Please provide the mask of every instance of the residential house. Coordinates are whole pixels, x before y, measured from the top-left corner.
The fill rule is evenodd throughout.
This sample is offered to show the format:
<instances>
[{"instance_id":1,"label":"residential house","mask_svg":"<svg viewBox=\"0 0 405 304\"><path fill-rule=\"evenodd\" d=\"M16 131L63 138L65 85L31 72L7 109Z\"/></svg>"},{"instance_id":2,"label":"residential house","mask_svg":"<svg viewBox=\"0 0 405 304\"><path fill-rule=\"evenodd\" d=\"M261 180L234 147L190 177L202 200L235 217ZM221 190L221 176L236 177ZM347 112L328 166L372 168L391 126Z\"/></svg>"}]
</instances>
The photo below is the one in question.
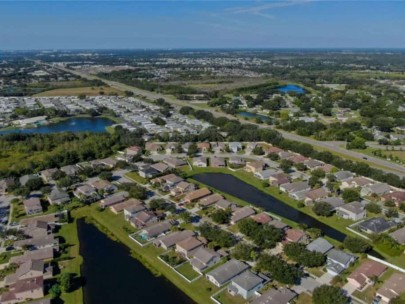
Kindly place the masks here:
<instances>
[{"instance_id":1,"label":"residential house","mask_svg":"<svg viewBox=\"0 0 405 304\"><path fill-rule=\"evenodd\" d=\"M332 249L333 249L334 246L329 242L325 239L321 237L318 238L314 240L305 247L310 251L314 252L318 252L322 254L325 254Z\"/></svg>"},{"instance_id":2,"label":"residential house","mask_svg":"<svg viewBox=\"0 0 405 304\"><path fill-rule=\"evenodd\" d=\"M107 197L106 197L100 201L100 207L103 208L103 209L119 203L124 202L127 198L128 197L128 193L126 192L120 192Z\"/></svg>"},{"instance_id":3,"label":"residential house","mask_svg":"<svg viewBox=\"0 0 405 304\"><path fill-rule=\"evenodd\" d=\"M131 159L142 154L142 147L138 146L130 146L132 147L128 147L125 151L125 155Z\"/></svg>"},{"instance_id":4,"label":"residential house","mask_svg":"<svg viewBox=\"0 0 405 304\"><path fill-rule=\"evenodd\" d=\"M59 205L70 202L70 197L68 193L60 189L56 186L52 189L51 193L48 196L48 200L51 205Z\"/></svg>"},{"instance_id":5,"label":"residential house","mask_svg":"<svg viewBox=\"0 0 405 304\"><path fill-rule=\"evenodd\" d=\"M248 172L254 173L259 172L263 170L265 166L265 163L261 161L254 161L252 162L247 162L245 166L245 170Z\"/></svg>"},{"instance_id":6,"label":"residential house","mask_svg":"<svg viewBox=\"0 0 405 304\"><path fill-rule=\"evenodd\" d=\"M251 267L240 261L233 259L222 265L218 267L206 274L206 278L212 283L218 287L220 287L227 283L240 274Z\"/></svg>"},{"instance_id":7,"label":"residential house","mask_svg":"<svg viewBox=\"0 0 405 304\"><path fill-rule=\"evenodd\" d=\"M197 157L193 158L192 163L193 166L198 167L207 167L207 158L203 156L199 156L201 157Z\"/></svg>"},{"instance_id":8,"label":"residential house","mask_svg":"<svg viewBox=\"0 0 405 304\"><path fill-rule=\"evenodd\" d=\"M284 238L287 243L293 242L296 243L306 243L308 240L308 238L304 231L299 229L287 229L285 232Z\"/></svg>"},{"instance_id":9,"label":"residential house","mask_svg":"<svg viewBox=\"0 0 405 304\"><path fill-rule=\"evenodd\" d=\"M29 215L38 214L43 212L43 209L39 198L37 197L33 197L23 201L24 209L27 215Z\"/></svg>"},{"instance_id":10,"label":"residential house","mask_svg":"<svg viewBox=\"0 0 405 304\"><path fill-rule=\"evenodd\" d=\"M384 304L388 303L395 298L400 296L401 295L405 292L405 274L401 273L395 273L387 280L386 280L384 284L380 287L376 293L376 296L379 296Z\"/></svg>"},{"instance_id":11,"label":"residential house","mask_svg":"<svg viewBox=\"0 0 405 304\"><path fill-rule=\"evenodd\" d=\"M199 201L199 205L203 207L204 208L208 207L214 204L223 199L223 198L224 197L219 194L215 193L205 197Z\"/></svg>"},{"instance_id":12,"label":"residential house","mask_svg":"<svg viewBox=\"0 0 405 304\"><path fill-rule=\"evenodd\" d=\"M226 210L227 209L236 210L237 208L236 204L225 199L222 199L217 202L216 202L214 206L218 209Z\"/></svg>"},{"instance_id":13,"label":"residential house","mask_svg":"<svg viewBox=\"0 0 405 304\"><path fill-rule=\"evenodd\" d=\"M130 218L129 222L134 228L138 228L138 229L143 227L152 225L158 222L159 218L156 215L156 214L150 211L140 211Z\"/></svg>"},{"instance_id":14,"label":"residential house","mask_svg":"<svg viewBox=\"0 0 405 304\"><path fill-rule=\"evenodd\" d=\"M289 160L294 164L298 164L305 163L308 159L308 158L302 155L298 154L294 155L287 159Z\"/></svg>"},{"instance_id":15,"label":"residential house","mask_svg":"<svg viewBox=\"0 0 405 304\"><path fill-rule=\"evenodd\" d=\"M390 233L389 235L400 244L405 245L405 227L403 227L395 231Z\"/></svg>"},{"instance_id":16,"label":"residential house","mask_svg":"<svg viewBox=\"0 0 405 304\"><path fill-rule=\"evenodd\" d=\"M224 167L226 166L225 159L222 157L217 157L215 156L210 159L210 163L211 167L213 167L217 168Z\"/></svg>"},{"instance_id":17,"label":"residential house","mask_svg":"<svg viewBox=\"0 0 405 304\"><path fill-rule=\"evenodd\" d=\"M70 177L76 176L79 172L79 168L75 165L68 165L60 168L60 170L66 174L68 176L72 176Z\"/></svg>"},{"instance_id":18,"label":"residential house","mask_svg":"<svg viewBox=\"0 0 405 304\"><path fill-rule=\"evenodd\" d=\"M89 185L95 189L100 193L105 194L114 192L117 188L117 187L108 181L106 180L98 179L89 183Z\"/></svg>"},{"instance_id":19,"label":"residential house","mask_svg":"<svg viewBox=\"0 0 405 304\"><path fill-rule=\"evenodd\" d=\"M345 203L343 199L339 197L335 197L333 196L331 197L327 197L322 199L321 201L327 203L332 206L334 211L339 207L345 205Z\"/></svg>"},{"instance_id":20,"label":"residential house","mask_svg":"<svg viewBox=\"0 0 405 304\"><path fill-rule=\"evenodd\" d=\"M53 179L52 176L59 171L57 168L49 168L51 169L47 169L40 171L40 176L44 182L45 183L49 183L54 180Z\"/></svg>"},{"instance_id":21,"label":"residential house","mask_svg":"<svg viewBox=\"0 0 405 304\"><path fill-rule=\"evenodd\" d=\"M323 199L328 197L329 193L329 192L327 189L323 188L319 188L317 189L313 189L307 192L305 197L304 201L306 205L310 205L316 202L322 201Z\"/></svg>"},{"instance_id":22,"label":"residential house","mask_svg":"<svg viewBox=\"0 0 405 304\"><path fill-rule=\"evenodd\" d=\"M210 151L211 147L211 146L209 142L204 142L200 143L197 143L197 147L199 152L202 153L206 153Z\"/></svg>"},{"instance_id":23,"label":"residential house","mask_svg":"<svg viewBox=\"0 0 405 304\"><path fill-rule=\"evenodd\" d=\"M89 185L85 184L76 188L73 193L75 197L76 197L82 201L85 202L92 202L97 201L100 197L95 189Z\"/></svg>"},{"instance_id":24,"label":"residential house","mask_svg":"<svg viewBox=\"0 0 405 304\"><path fill-rule=\"evenodd\" d=\"M275 289L273 288L265 292L260 296L254 300L251 304L291 304L298 295L293 291L289 289L284 287L280 287L279 289Z\"/></svg>"},{"instance_id":25,"label":"residential house","mask_svg":"<svg viewBox=\"0 0 405 304\"><path fill-rule=\"evenodd\" d=\"M233 166L244 166L246 162L243 158L235 156L231 156L228 160L228 163Z\"/></svg>"},{"instance_id":26,"label":"residential house","mask_svg":"<svg viewBox=\"0 0 405 304\"><path fill-rule=\"evenodd\" d=\"M211 267L219 262L221 258L220 254L211 249L204 247L199 247L193 254L193 256L190 262L191 265L194 270L201 274L205 270Z\"/></svg>"},{"instance_id":27,"label":"residential house","mask_svg":"<svg viewBox=\"0 0 405 304\"><path fill-rule=\"evenodd\" d=\"M51 247L47 247L41 249L28 251L24 251L24 254L22 255L11 257L9 261L10 264L15 264L20 265L30 260L40 260L48 262L54 259L55 255L54 249Z\"/></svg>"},{"instance_id":28,"label":"residential house","mask_svg":"<svg viewBox=\"0 0 405 304\"><path fill-rule=\"evenodd\" d=\"M334 175L336 179L336 181L342 182L342 181L351 179L354 176L352 172L348 171L339 171L334 174Z\"/></svg>"},{"instance_id":29,"label":"residential house","mask_svg":"<svg viewBox=\"0 0 405 304\"><path fill-rule=\"evenodd\" d=\"M10 285L9 291L2 294L0 302L4 304L12 304L22 302L29 300L36 299L44 297L44 289L43 276L38 276L40 277L31 278L20 280L11 286Z\"/></svg>"},{"instance_id":30,"label":"residential house","mask_svg":"<svg viewBox=\"0 0 405 304\"><path fill-rule=\"evenodd\" d=\"M255 274L248 270L244 272L232 279L231 283L228 287L228 291L232 296L240 295L246 300L252 297L256 292L262 288L266 280L260 276Z\"/></svg>"},{"instance_id":31,"label":"residential house","mask_svg":"<svg viewBox=\"0 0 405 304\"><path fill-rule=\"evenodd\" d=\"M157 155L155 154L159 154L160 151L163 151L163 147L160 143L152 142L147 142L145 145L145 151L146 151L150 154Z\"/></svg>"},{"instance_id":32,"label":"residential house","mask_svg":"<svg viewBox=\"0 0 405 304\"><path fill-rule=\"evenodd\" d=\"M18 249L25 247L27 247L31 249L29 250L40 249L50 247L56 248L56 250L58 250L59 242L57 238L55 238L53 234L50 234L43 237L32 238L14 241L14 247Z\"/></svg>"},{"instance_id":33,"label":"residential house","mask_svg":"<svg viewBox=\"0 0 405 304\"><path fill-rule=\"evenodd\" d=\"M342 181L340 188L342 189L351 188L356 188L360 187L360 188L368 186L373 184L373 181L367 178L360 176L346 180Z\"/></svg>"},{"instance_id":34,"label":"residential house","mask_svg":"<svg viewBox=\"0 0 405 304\"><path fill-rule=\"evenodd\" d=\"M307 192L311 189L310 185L305 181L301 181L303 182L295 182L291 183L283 184L279 187L281 191L288 193L290 197L291 197L297 200L303 200L305 197Z\"/></svg>"},{"instance_id":35,"label":"residential house","mask_svg":"<svg viewBox=\"0 0 405 304\"><path fill-rule=\"evenodd\" d=\"M52 227L46 221L36 220L32 222L29 225L23 229L24 235L34 238L44 237L52 233Z\"/></svg>"},{"instance_id":36,"label":"residential house","mask_svg":"<svg viewBox=\"0 0 405 304\"><path fill-rule=\"evenodd\" d=\"M383 195L381 198L383 202L389 201L393 201L398 207L400 204L405 202L405 191L393 191L393 192Z\"/></svg>"},{"instance_id":37,"label":"residential house","mask_svg":"<svg viewBox=\"0 0 405 304\"><path fill-rule=\"evenodd\" d=\"M174 153L177 149L177 143L173 142L171 142L167 144L165 149L166 153L166 154L170 154Z\"/></svg>"},{"instance_id":38,"label":"residential house","mask_svg":"<svg viewBox=\"0 0 405 304\"><path fill-rule=\"evenodd\" d=\"M231 224L233 225L244 219L249 217L255 214L256 213L254 209L250 207L246 206L235 210L232 215L230 221Z\"/></svg>"},{"instance_id":39,"label":"residential house","mask_svg":"<svg viewBox=\"0 0 405 304\"><path fill-rule=\"evenodd\" d=\"M160 247L166 250L167 250L173 247L178 243L195 235L196 234L192 231L188 230L183 230L185 231L176 231L171 233L167 235L162 236L154 240L153 244L158 247Z\"/></svg>"},{"instance_id":40,"label":"residential house","mask_svg":"<svg viewBox=\"0 0 405 304\"><path fill-rule=\"evenodd\" d=\"M253 174L258 178L262 180L267 180L273 175L277 173L278 172L273 169L267 169L262 171L256 172Z\"/></svg>"},{"instance_id":41,"label":"residential house","mask_svg":"<svg viewBox=\"0 0 405 304\"><path fill-rule=\"evenodd\" d=\"M156 237L169 231L172 226L172 222L170 221L164 221L145 228L139 233L140 237L144 240L150 240Z\"/></svg>"},{"instance_id":42,"label":"residential house","mask_svg":"<svg viewBox=\"0 0 405 304\"><path fill-rule=\"evenodd\" d=\"M184 200L186 203L190 203L201 199L211 194L211 191L207 188L203 188L187 193L185 197L184 196Z\"/></svg>"},{"instance_id":43,"label":"residential house","mask_svg":"<svg viewBox=\"0 0 405 304\"><path fill-rule=\"evenodd\" d=\"M183 181L183 178L180 177L174 174L168 174L151 180L151 183L154 185L160 185L161 189L164 191L168 191L174 187L174 186Z\"/></svg>"},{"instance_id":44,"label":"residential house","mask_svg":"<svg viewBox=\"0 0 405 304\"><path fill-rule=\"evenodd\" d=\"M157 162L159 163L152 164L150 167L156 170L160 173L163 173L170 169L168 165L162 162Z\"/></svg>"},{"instance_id":45,"label":"residential house","mask_svg":"<svg viewBox=\"0 0 405 304\"><path fill-rule=\"evenodd\" d=\"M186 258L189 259L193 256L192 255L199 247L203 246L203 242L202 242L196 237L192 236L190 237L185 239L177 243L176 242L176 247L175 251L179 253Z\"/></svg>"},{"instance_id":46,"label":"residential house","mask_svg":"<svg viewBox=\"0 0 405 304\"><path fill-rule=\"evenodd\" d=\"M128 221L136 215L138 213L147 210L144 204L135 204L128 206L123 209L124 217L125 220ZM111 208L114 207L113 205Z\"/></svg>"},{"instance_id":47,"label":"residential house","mask_svg":"<svg viewBox=\"0 0 405 304\"><path fill-rule=\"evenodd\" d=\"M327 174L332 172L335 168L335 167L329 164L325 164L322 166L318 168Z\"/></svg>"},{"instance_id":48,"label":"residential house","mask_svg":"<svg viewBox=\"0 0 405 304\"><path fill-rule=\"evenodd\" d=\"M278 154L278 155L282 152L283 152L285 151L280 148L273 146L271 146L269 147L264 148L265 152L268 154Z\"/></svg>"},{"instance_id":49,"label":"residential house","mask_svg":"<svg viewBox=\"0 0 405 304\"><path fill-rule=\"evenodd\" d=\"M274 220L271 220L268 224L278 229L285 231L289 229L289 226L285 223L277 219L272 219Z\"/></svg>"},{"instance_id":50,"label":"residential house","mask_svg":"<svg viewBox=\"0 0 405 304\"><path fill-rule=\"evenodd\" d=\"M368 260L364 262L349 275L347 279L349 283L356 287L356 289L361 290L373 283L374 279L379 277L383 274L387 267L383 264L372 260Z\"/></svg>"},{"instance_id":51,"label":"residential house","mask_svg":"<svg viewBox=\"0 0 405 304\"><path fill-rule=\"evenodd\" d=\"M162 161L166 164L171 168L176 168L184 166L187 164L184 160L178 158L172 157L168 157L170 158L166 158Z\"/></svg>"},{"instance_id":52,"label":"residential house","mask_svg":"<svg viewBox=\"0 0 405 304\"><path fill-rule=\"evenodd\" d=\"M175 196L187 193L192 193L196 188L195 184L184 181L182 181L178 183L170 190L170 194L173 196Z\"/></svg>"},{"instance_id":53,"label":"residential house","mask_svg":"<svg viewBox=\"0 0 405 304\"><path fill-rule=\"evenodd\" d=\"M336 208L336 215L345 219L349 219L355 221L357 221L366 217L366 211L363 204L360 202L355 201L357 202L352 202L341 206Z\"/></svg>"},{"instance_id":54,"label":"residential house","mask_svg":"<svg viewBox=\"0 0 405 304\"><path fill-rule=\"evenodd\" d=\"M263 212L252 216L251 217L254 221L263 225L266 225L270 223L273 219L266 213Z\"/></svg>"},{"instance_id":55,"label":"residential house","mask_svg":"<svg viewBox=\"0 0 405 304\"><path fill-rule=\"evenodd\" d=\"M318 160L314 159L309 159L305 161L304 162L305 166L310 170L313 170L323 166L324 165L326 164Z\"/></svg>"},{"instance_id":56,"label":"residential house","mask_svg":"<svg viewBox=\"0 0 405 304\"><path fill-rule=\"evenodd\" d=\"M387 231L397 226L397 223L394 221L384 219L386 218L380 217L375 217L377 218L372 218L364 221L362 222L357 226L359 230L369 234L379 234Z\"/></svg>"},{"instance_id":57,"label":"residential house","mask_svg":"<svg viewBox=\"0 0 405 304\"><path fill-rule=\"evenodd\" d=\"M99 164L104 168L108 169L112 169L116 167L118 161L115 159L110 157L108 158L98 160Z\"/></svg>"},{"instance_id":58,"label":"residential house","mask_svg":"<svg viewBox=\"0 0 405 304\"><path fill-rule=\"evenodd\" d=\"M152 178L160 174L161 173L150 165L148 163L147 165L143 165L139 167L138 168L138 173L141 177L146 178Z\"/></svg>"},{"instance_id":59,"label":"residential house","mask_svg":"<svg viewBox=\"0 0 405 304\"><path fill-rule=\"evenodd\" d=\"M19 178L19 181L21 186L25 186L29 180L33 180L38 178L38 176L34 174L29 174L31 175L25 175Z\"/></svg>"},{"instance_id":60,"label":"residential house","mask_svg":"<svg viewBox=\"0 0 405 304\"><path fill-rule=\"evenodd\" d=\"M45 268L44 260L30 260L20 264L15 272L6 276L4 280L5 286L10 286L16 283L17 281L32 278L43 276L45 280L51 278L53 274L52 267Z\"/></svg>"},{"instance_id":61,"label":"residential house","mask_svg":"<svg viewBox=\"0 0 405 304\"><path fill-rule=\"evenodd\" d=\"M230 142L228 145L230 151L234 153L236 153L242 150L242 148L243 148L241 143L239 142Z\"/></svg>"},{"instance_id":62,"label":"residential house","mask_svg":"<svg viewBox=\"0 0 405 304\"><path fill-rule=\"evenodd\" d=\"M338 275L350 266L350 264L354 262L355 261L357 257L353 255L340 250L335 249L331 249L327 254L327 267L326 265L327 272L335 276Z\"/></svg>"},{"instance_id":63,"label":"residential house","mask_svg":"<svg viewBox=\"0 0 405 304\"><path fill-rule=\"evenodd\" d=\"M286 151L282 150L284 151L279 151L281 152L277 153L279 156L280 160L288 159L293 156L294 156L294 154L290 152Z\"/></svg>"},{"instance_id":64,"label":"residential house","mask_svg":"<svg viewBox=\"0 0 405 304\"><path fill-rule=\"evenodd\" d=\"M360 192L361 196L382 196L389 193L391 191L391 187L388 184L384 183L376 183L371 185L370 185L362 188Z\"/></svg>"},{"instance_id":65,"label":"residential house","mask_svg":"<svg viewBox=\"0 0 405 304\"><path fill-rule=\"evenodd\" d=\"M254 149L256 148L257 144L256 142L250 142L246 144L246 148L245 150L246 154L251 154Z\"/></svg>"},{"instance_id":66,"label":"residential house","mask_svg":"<svg viewBox=\"0 0 405 304\"><path fill-rule=\"evenodd\" d=\"M7 178L0 180L0 196L1 194L5 194L7 193L9 188L15 184L15 179L11 177L10 177L8 178Z\"/></svg>"},{"instance_id":67,"label":"residential house","mask_svg":"<svg viewBox=\"0 0 405 304\"><path fill-rule=\"evenodd\" d=\"M278 186L277 187L281 185L286 184L290 182L289 176L287 174L283 173L276 173L270 176L269 177L269 181L270 185L274 186Z\"/></svg>"},{"instance_id":68,"label":"residential house","mask_svg":"<svg viewBox=\"0 0 405 304\"><path fill-rule=\"evenodd\" d=\"M117 214L121 212L126 208L131 208L131 207L143 205L143 202L137 199L131 198L119 203L115 204L110 206L110 210L115 214Z\"/></svg>"}]
</instances>

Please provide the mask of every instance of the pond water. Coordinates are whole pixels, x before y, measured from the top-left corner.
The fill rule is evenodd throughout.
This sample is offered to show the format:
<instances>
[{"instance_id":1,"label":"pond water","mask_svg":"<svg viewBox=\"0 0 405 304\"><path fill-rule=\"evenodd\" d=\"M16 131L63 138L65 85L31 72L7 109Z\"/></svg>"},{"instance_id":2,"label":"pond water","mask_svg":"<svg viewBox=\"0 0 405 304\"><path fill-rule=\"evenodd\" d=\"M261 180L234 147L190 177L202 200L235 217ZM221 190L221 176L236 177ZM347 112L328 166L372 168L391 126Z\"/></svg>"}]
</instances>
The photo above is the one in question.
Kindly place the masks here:
<instances>
[{"instance_id":1,"label":"pond water","mask_svg":"<svg viewBox=\"0 0 405 304\"><path fill-rule=\"evenodd\" d=\"M16 129L11 129L0 131L0 135L3 134L19 133L30 134L45 134L65 132L93 132L97 133L106 132L106 127L113 125L114 123L113 121L107 118L97 117L77 117L75 118L70 118L57 123L53 123L46 125L41 125L37 127Z\"/></svg>"},{"instance_id":2,"label":"pond water","mask_svg":"<svg viewBox=\"0 0 405 304\"><path fill-rule=\"evenodd\" d=\"M248 202L255 206L260 207L267 211L283 217L292 221L312 227L321 229L324 234L342 243L346 236L345 234L327 225L304 213L286 204L272 196L263 192L239 179L229 174L217 173L203 173L194 175L193 178L197 181L212 187ZM369 253L379 258L383 257L374 251Z\"/></svg>"},{"instance_id":3,"label":"pond water","mask_svg":"<svg viewBox=\"0 0 405 304\"><path fill-rule=\"evenodd\" d=\"M131 304L135 303L140 304L160 303L171 304L183 304L195 303L169 281L163 277L156 277L142 264L131 256L128 248L121 243L115 242L110 239L93 225L88 223L82 219L77 222L80 245L80 254L84 260L81 271L84 277L86 282L84 286L84 304Z\"/></svg>"},{"instance_id":4,"label":"pond water","mask_svg":"<svg viewBox=\"0 0 405 304\"><path fill-rule=\"evenodd\" d=\"M289 84L288 85L282 86L278 88L278 91L286 93L293 92L297 93L298 94L303 94L305 93L305 89L297 85Z\"/></svg>"}]
</instances>

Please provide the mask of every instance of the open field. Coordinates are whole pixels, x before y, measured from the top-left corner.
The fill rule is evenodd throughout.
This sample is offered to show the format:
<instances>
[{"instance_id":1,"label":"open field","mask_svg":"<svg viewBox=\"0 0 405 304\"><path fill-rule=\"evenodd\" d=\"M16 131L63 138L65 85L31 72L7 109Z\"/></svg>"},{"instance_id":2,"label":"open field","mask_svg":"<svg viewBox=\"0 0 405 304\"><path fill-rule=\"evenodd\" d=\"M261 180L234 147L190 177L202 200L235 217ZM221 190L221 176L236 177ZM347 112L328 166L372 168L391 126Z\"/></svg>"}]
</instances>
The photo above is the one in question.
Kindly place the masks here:
<instances>
[{"instance_id":1,"label":"open field","mask_svg":"<svg viewBox=\"0 0 405 304\"><path fill-rule=\"evenodd\" d=\"M87 96L92 96L107 95L116 94L121 96L125 94L121 91L117 89L110 87L77 87L75 88L65 88L55 89L47 91L42 92L34 95L35 97L39 97L62 96L76 96L82 94L86 95ZM104 92L104 94L100 94L100 92Z\"/></svg>"}]
</instances>

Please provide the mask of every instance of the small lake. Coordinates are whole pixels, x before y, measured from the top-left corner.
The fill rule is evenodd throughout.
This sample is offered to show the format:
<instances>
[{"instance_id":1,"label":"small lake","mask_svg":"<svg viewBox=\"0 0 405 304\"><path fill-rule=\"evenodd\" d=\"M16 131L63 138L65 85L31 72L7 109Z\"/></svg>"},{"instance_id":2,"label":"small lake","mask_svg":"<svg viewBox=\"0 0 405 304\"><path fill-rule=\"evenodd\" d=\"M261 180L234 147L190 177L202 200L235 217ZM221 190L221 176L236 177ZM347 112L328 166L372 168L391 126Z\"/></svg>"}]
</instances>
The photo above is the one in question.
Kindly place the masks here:
<instances>
[{"instance_id":1,"label":"small lake","mask_svg":"<svg viewBox=\"0 0 405 304\"><path fill-rule=\"evenodd\" d=\"M125 245L113 241L97 229L94 225L86 223L84 219L77 221L80 244L80 254L84 260L81 271L84 277L86 282L84 286L84 304L146 304L155 303L178 304L182 303L187 304L195 303L168 280L163 277L156 277L138 261L131 256L129 250Z\"/></svg>"},{"instance_id":2,"label":"small lake","mask_svg":"<svg viewBox=\"0 0 405 304\"><path fill-rule=\"evenodd\" d=\"M56 123L52 123L45 125L41 125L37 127L29 128L11 129L0 131L0 135L5 134L17 133L30 134L45 134L65 132L92 132L97 133L106 132L106 127L113 125L114 123L113 121L107 118L99 117L77 117L75 118L70 118Z\"/></svg>"},{"instance_id":3,"label":"small lake","mask_svg":"<svg viewBox=\"0 0 405 304\"><path fill-rule=\"evenodd\" d=\"M265 122L269 120L269 117L268 117L264 115L254 113L250 112L239 112L238 115L239 116L246 118L252 119L253 118L257 118L257 117L261 118L262 121Z\"/></svg>"},{"instance_id":4,"label":"small lake","mask_svg":"<svg viewBox=\"0 0 405 304\"><path fill-rule=\"evenodd\" d=\"M277 89L279 90L277 91L286 93L293 92L294 92L298 94L303 94L305 93L305 89L297 85L289 84L288 85L282 86Z\"/></svg>"},{"instance_id":5,"label":"small lake","mask_svg":"<svg viewBox=\"0 0 405 304\"><path fill-rule=\"evenodd\" d=\"M307 225L307 226L321 229L324 234L342 243L346 236L345 234L327 225L304 213L286 204L272 196L267 194L237 178L229 174L217 173L203 173L194 175L193 178L199 182L215 188L223 192L250 203L255 206L260 207L267 211L288 219L294 222ZM373 251L369 253L379 258L383 258L377 253Z\"/></svg>"}]
</instances>

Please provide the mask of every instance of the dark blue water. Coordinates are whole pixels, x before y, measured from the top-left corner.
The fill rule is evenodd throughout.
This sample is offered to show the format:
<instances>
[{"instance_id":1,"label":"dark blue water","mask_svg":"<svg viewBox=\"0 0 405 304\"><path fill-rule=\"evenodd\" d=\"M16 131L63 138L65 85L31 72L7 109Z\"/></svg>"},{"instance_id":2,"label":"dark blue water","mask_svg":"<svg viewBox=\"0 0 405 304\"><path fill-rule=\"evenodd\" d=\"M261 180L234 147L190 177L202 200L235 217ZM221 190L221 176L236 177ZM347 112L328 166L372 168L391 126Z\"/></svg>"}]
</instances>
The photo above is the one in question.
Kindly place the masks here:
<instances>
[{"instance_id":1,"label":"dark blue water","mask_svg":"<svg viewBox=\"0 0 405 304\"><path fill-rule=\"evenodd\" d=\"M150 304L154 303L177 304L188 304L194 302L168 280L163 277L156 277L138 261L132 257L127 247L120 243L113 241L97 229L94 225L87 223L82 219L77 222L80 245L80 254L84 260L81 271L86 283L84 286L84 304Z\"/></svg>"},{"instance_id":2,"label":"dark blue water","mask_svg":"<svg viewBox=\"0 0 405 304\"><path fill-rule=\"evenodd\" d=\"M286 93L293 92L297 93L298 94L303 94L305 93L305 89L299 86L291 84L289 84L278 88L278 91Z\"/></svg>"},{"instance_id":3,"label":"dark blue water","mask_svg":"<svg viewBox=\"0 0 405 304\"><path fill-rule=\"evenodd\" d=\"M30 134L44 134L66 132L75 132L73 133L82 132L96 132L94 133L106 132L106 127L113 125L114 123L113 121L107 118L95 117L92 118L88 117L79 117L77 118L72 118L56 123L52 123L48 125L44 125L32 128L13 129L0 131L0 135L3 134L19 133Z\"/></svg>"},{"instance_id":4,"label":"dark blue water","mask_svg":"<svg viewBox=\"0 0 405 304\"><path fill-rule=\"evenodd\" d=\"M249 119L258 117L261 118L262 121L265 122L269 120L269 117L262 115L249 112L239 112L238 114L239 116L249 118Z\"/></svg>"},{"instance_id":5,"label":"dark blue water","mask_svg":"<svg viewBox=\"0 0 405 304\"><path fill-rule=\"evenodd\" d=\"M327 225L304 213L286 204L272 196L267 194L237 178L229 174L217 173L203 173L192 176L195 180L250 203L255 206L260 207L267 211L288 219L296 223L304 224L308 227L318 228L326 235L342 243L346 236L345 234ZM383 259L383 257L376 252L372 251L370 254Z\"/></svg>"}]
</instances>

